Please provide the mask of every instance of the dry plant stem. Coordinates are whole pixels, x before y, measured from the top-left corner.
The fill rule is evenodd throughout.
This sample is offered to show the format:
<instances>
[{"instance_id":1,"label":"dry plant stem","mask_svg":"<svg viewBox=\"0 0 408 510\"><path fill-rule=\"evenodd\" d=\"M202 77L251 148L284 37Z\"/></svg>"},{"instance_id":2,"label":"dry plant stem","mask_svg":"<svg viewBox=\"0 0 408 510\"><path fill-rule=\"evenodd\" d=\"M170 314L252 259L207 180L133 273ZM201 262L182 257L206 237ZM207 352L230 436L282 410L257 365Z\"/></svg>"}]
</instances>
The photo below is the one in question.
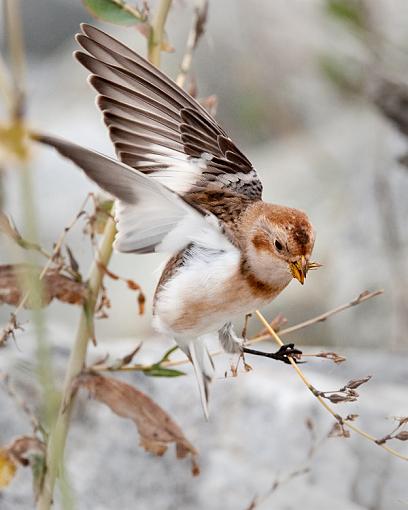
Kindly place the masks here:
<instances>
[{"instance_id":1,"label":"dry plant stem","mask_svg":"<svg viewBox=\"0 0 408 510\"><path fill-rule=\"evenodd\" d=\"M72 406L71 392L73 379L81 372L85 363L87 349L89 338L89 323L85 309L81 314L76 340L70 357L64 383L63 394L57 419L48 441L46 459L46 472L42 488L37 503L37 510L49 510L51 507L56 479L62 466L63 457ZM112 246L116 230L114 220L110 217L107 221L97 256L94 261L91 270L89 280L90 299L87 312L93 314L97 298L100 291L104 273L100 265L107 267L112 253ZM161 0L158 6L149 43L149 60L159 68L160 62L161 43L163 39L165 21L171 5L171 0Z\"/></svg>"},{"instance_id":2,"label":"dry plant stem","mask_svg":"<svg viewBox=\"0 0 408 510\"><path fill-rule=\"evenodd\" d=\"M149 61L155 65L156 67L160 67L161 48L164 37L164 28L167 17L171 6L172 0L160 0L160 2L155 13L151 27L148 45L148 57Z\"/></svg>"},{"instance_id":3,"label":"dry plant stem","mask_svg":"<svg viewBox=\"0 0 408 510\"><path fill-rule=\"evenodd\" d=\"M4 5L4 9L7 31L7 40L12 70L13 87L12 116L18 119L24 115L24 103L25 93L23 88L25 73L25 56L23 44L23 37L20 12L20 3L16 0L5 0Z\"/></svg>"},{"instance_id":4,"label":"dry plant stem","mask_svg":"<svg viewBox=\"0 0 408 510\"><path fill-rule=\"evenodd\" d=\"M345 426L349 428L361 436L379 446L391 454L403 460L408 461L408 457L391 448L384 444L378 444L375 437L367 433L346 419L344 419L331 408L323 398L319 396L318 391L309 381L296 363L293 358L289 357L290 362L300 378L306 386L317 399L322 406L331 414L340 425ZM277 345L281 346L284 345L282 341L261 313L257 309L256 315L268 331L273 338Z\"/></svg>"},{"instance_id":5,"label":"dry plant stem","mask_svg":"<svg viewBox=\"0 0 408 510\"><path fill-rule=\"evenodd\" d=\"M187 76L190 70L193 58L193 54L198 42L200 34L197 33L197 24L200 18L201 17L205 16L208 8L208 0L200 0L198 5L197 5L193 21L187 40L186 49L180 67L180 72L176 80L177 85L182 88L184 87Z\"/></svg>"},{"instance_id":6,"label":"dry plant stem","mask_svg":"<svg viewBox=\"0 0 408 510\"><path fill-rule=\"evenodd\" d=\"M287 328L282 329L279 333L281 336L292 333L299 330L319 322L323 322L332 316L375 297L382 295L385 290L381 289L376 291L365 293L360 294L360 296L348 303L346 303L330 310L322 314L295 325ZM251 339L249 343L254 343L266 340L272 336L268 333L266 334L262 334Z\"/></svg>"},{"instance_id":7,"label":"dry plant stem","mask_svg":"<svg viewBox=\"0 0 408 510\"><path fill-rule=\"evenodd\" d=\"M37 505L38 510L48 510L51 505L55 483L62 461L72 406L70 397L72 381L82 371L85 360L89 338L88 321L86 313L82 311L75 341L69 361L64 384L62 401L55 426L52 431L48 442L46 462L47 469L42 490L39 497ZM99 247L99 259L94 261L90 272L89 281L90 298L87 309L92 313L95 307L96 300L102 283L103 273L99 267L100 262L108 264L112 251L112 245L116 231L114 221L110 218L106 225L101 243Z\"/></svg>"},{"instance_id":8,"label":"dry plant stem","mask_svg":"<svg viewBox=\"0 0 408 510\"><path fill-rule=\"evenodd\" d=\"M22 26L20 11L20 2L16 0L5 0L4 7L6 33L11 65L11 74L13 83L12 96L9 106L10 121L15 125L15 145L18 149L17 153L19 160L20 196L25 228L29 236L35 243L38 238L37 231L37 219L32 182L32 172L28 165L28 148L26 134L27 130L25 122L25 89L24 85L25 67L25 57ZM47 428L51 428L56 413L57 405L53 376L51 355L45 332L45 319L43 311L38 308L34 308L31 313L34 326L37 345L36 353L37 369L37 376L42 388L43 418ZM20 282L27 291L41 300L42 288L40 280L34 279ZM28 250L26 254L27 262L31 263L35 262L34 254ZM66 500L63 496L62 501L64 508Z\"/></svg>"},{"instance_id":9,"label":"dry plant stem","mask_svg":"<svg viewBox=\"0 0 408 510\"><path fill-rule=\"evenodd\" d=\"M33 196L32 174L28 164L25 134L25 107L24 103L25 93L24 81L25 69L25 56L20 13L20 4L18 0L6 0L4 4L5 24L8 48L10 55L12 82L13 80L12 100L10 106L10 119L21 126L20 130L16 131L16 144L22 148L19 159L20 197L24 221L24 225L29 236L34 242L38 239L36 211ZM43 390L43 399L44 417L46 424L50 427L55 411L55 396L50 352L45 333L45 322L43 312L39 309L34 308L31 313L34 325L37 344L36 356L37 360L37 376ZM40 298L42 291L42 287L40 281L21 281L23 288ZM35 263L33 253L27 252L26 257L28 263Z\"/></svg>"}]
</instances>

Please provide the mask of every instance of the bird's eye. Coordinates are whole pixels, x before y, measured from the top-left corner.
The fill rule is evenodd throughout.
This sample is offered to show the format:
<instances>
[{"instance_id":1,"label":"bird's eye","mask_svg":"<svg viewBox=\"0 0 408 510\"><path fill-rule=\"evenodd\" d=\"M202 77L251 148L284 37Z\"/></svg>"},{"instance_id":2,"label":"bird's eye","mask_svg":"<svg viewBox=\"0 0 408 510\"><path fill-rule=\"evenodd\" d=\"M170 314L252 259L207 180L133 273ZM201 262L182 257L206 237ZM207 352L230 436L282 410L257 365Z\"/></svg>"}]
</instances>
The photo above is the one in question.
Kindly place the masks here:
<instances>
[{"instance_id":1,"label":"bird's eye","mask_svg":"<svg viewBox=\"0 0 408 510\"><path fill-rule=\"evenodd\" d=\"M274 243L276 248L278 251L282 251L283 247L280 241L276 240L275 239L275 243Z\"/></svg>"}]
</instances>

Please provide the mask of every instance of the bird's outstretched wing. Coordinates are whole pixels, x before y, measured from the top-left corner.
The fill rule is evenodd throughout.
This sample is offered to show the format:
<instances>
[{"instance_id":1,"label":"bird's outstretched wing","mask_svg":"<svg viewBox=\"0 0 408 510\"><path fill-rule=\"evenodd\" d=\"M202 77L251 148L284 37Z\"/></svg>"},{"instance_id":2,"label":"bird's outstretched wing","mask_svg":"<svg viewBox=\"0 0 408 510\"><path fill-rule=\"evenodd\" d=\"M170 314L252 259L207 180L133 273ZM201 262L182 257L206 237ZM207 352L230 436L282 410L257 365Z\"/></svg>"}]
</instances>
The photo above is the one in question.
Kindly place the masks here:
<instances>
[{"instance_id":1,"label":"bird's outstretched wing","mask_svg":"<svg viewBox=\"0 0 408 510\"><path fill-rule=\"evenodd\" d=\"M222 226L216 217L210 212L205 211L200 207L190 203L181 196L155 180L123 163L86 148L57 137L40 134L32 134L33 138L37 141L55 148L62 155L68 158L81 168L89 178L117 199L116 210L117 228L118 232L115 241L115 247L119 252L150 253L156 251L170 253L176 253L191 243L208 250L233 250L234 248L224 234Z\"/></svg>"},{"instance_id":2,"label":"bird's outstretched wing","mask_svg":"<svg viewBox=\"0 0 408 510\"><path fill-rule=\"evenodd\" d=\"M252 165L207 111L194 99L179 87L174 82L139 55L112 37L90 25L81 24L82 33L77 35L77 41L87 53L80 51L75 53L77 60L91 72L90 82L99 94L97 103L102 112L118 157L125 164L148 175L180 194L213 188L223 189L255 200L261 198L262 185Z\"/></svg>"}]
</instances>

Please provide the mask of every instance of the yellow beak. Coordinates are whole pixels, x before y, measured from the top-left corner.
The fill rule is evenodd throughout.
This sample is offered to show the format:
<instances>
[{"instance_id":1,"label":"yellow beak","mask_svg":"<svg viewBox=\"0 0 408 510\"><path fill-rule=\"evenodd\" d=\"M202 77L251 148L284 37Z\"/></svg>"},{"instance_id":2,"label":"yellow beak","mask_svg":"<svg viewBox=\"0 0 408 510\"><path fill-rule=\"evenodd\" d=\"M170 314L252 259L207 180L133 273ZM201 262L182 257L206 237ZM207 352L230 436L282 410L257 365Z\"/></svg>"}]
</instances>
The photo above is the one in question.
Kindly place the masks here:
<instances>
[{"instance_id":1,"label":"yellow beak","mask_svg":"<svg viewBox=\"0 0 408 510\"><path fill-rule=\"evenodd\" d=\"M297 262L292 262L289 264L291 272L294 278L295 278L303 285L304 283L307 271L307 262L304 256L301 256L300 260L295 261Z\"/></svg>"}]
</instances>

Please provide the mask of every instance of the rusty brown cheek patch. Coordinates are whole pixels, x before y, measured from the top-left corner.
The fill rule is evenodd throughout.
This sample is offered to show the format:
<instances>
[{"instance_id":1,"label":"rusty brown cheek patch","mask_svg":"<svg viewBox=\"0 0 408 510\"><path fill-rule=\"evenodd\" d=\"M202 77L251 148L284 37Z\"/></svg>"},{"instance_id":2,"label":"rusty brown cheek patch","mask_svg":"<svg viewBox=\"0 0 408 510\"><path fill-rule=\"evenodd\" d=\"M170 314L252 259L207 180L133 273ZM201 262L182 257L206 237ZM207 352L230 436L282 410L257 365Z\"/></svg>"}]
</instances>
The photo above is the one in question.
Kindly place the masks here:
<instances>
[{"instance_id":1,"label":"rusty brown cheek patch","mask_svg":"<svg viewBox=\"0 0 408 510\"><path fill-rule=\"evenodd\" d=\"M270 242L266 235L262 234L263 233L258 233L253 237L252 242L253 246L258 250L272 251L272 247Z\"/></svg>"}]
</instances>

